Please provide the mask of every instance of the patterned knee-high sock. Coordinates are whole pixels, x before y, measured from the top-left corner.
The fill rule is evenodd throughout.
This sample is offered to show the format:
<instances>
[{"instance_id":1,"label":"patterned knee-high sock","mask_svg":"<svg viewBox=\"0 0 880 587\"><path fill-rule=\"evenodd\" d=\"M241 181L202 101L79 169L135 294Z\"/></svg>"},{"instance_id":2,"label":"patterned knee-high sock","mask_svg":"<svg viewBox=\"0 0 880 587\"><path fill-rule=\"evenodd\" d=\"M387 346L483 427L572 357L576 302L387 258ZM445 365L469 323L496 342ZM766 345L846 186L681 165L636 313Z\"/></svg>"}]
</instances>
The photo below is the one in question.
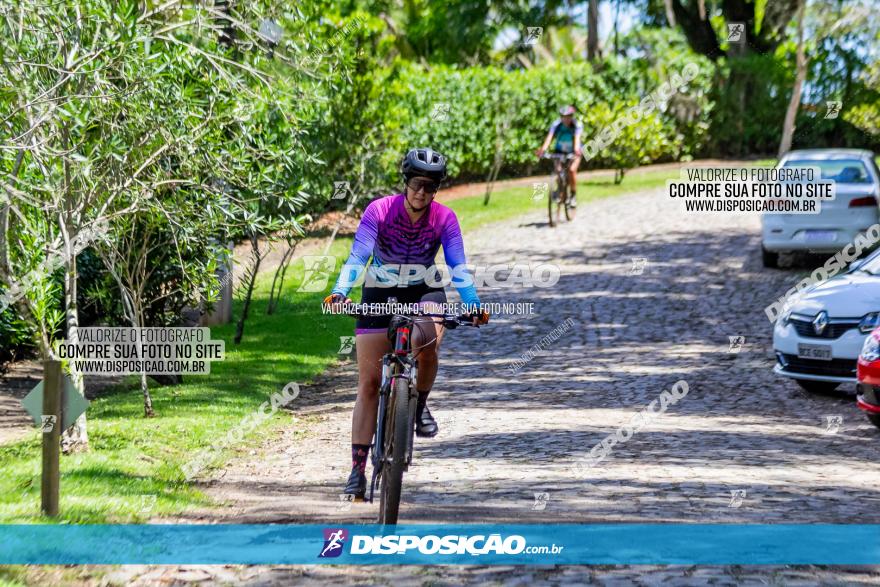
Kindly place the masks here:
<instances>
[{"instance_id":1,"label":"patterned knee-high sock","mask_svg":"<svg viewBox=\"0 0 880 587\"><path fill-rule=\"evenodd\" d=\"M366 444L356 444L352 443L352 468L357 468L363 474L365 471L370 445Z\"/></svg>"}]
</instances>

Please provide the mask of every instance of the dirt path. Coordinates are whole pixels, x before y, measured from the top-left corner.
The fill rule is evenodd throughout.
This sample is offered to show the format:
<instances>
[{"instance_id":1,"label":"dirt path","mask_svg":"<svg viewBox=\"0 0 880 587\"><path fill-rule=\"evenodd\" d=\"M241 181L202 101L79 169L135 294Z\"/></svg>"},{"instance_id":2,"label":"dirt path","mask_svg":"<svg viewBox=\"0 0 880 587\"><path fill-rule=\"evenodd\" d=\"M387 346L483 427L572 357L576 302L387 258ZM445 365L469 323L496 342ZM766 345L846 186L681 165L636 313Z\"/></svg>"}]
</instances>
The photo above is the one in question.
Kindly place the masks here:
<instances>
[{"instance_id":1,"label":"dirt path","mask_svg":"<svg viewBox=\"0 0 880 587\"><path fill-rule=\"evenodd\" d=\"M762 308L790 285L791 272L764 270L759 259L759 225L757 217L689 217L673 209L658 190L590 202L579 209L577 220L550 232L540 215L510 220L467 240L474 263L556 263L563 276L554 288L495 289L482 292L484 302L534 302L533 315L497 315L488 329L452 332L444 344L444 359L431 402L442 432L435 438L416 442L413 468L406 474L401 520L410 522L533 523L663 522L742 523L880 523L879 494L880 467L875 448L879 432L857 411L851 396L810 396L772 373L771 330ZM375 519L377 505L340 503L338 496L348 472L350 415L355 395L355 367L348 361L302 392L289 428L249 457L233 463L204 485L208 494L225 504L216 510L191 513L172 522L364 523ZM880 584L877 567L582 567L548 568L477 567L405 567L176 567L121 569L113 577L144 585L186 583L197 580L251 584L497 584L501 585L620 584ZM598 466L586 469L576 466L586 453L679 379L688 381L689 393L664 415L615 448ZM508 366L569 318L574 326L512 376ZM740 352L731 352L729 336L745 336Z\"/></svg>"}]
</instances>

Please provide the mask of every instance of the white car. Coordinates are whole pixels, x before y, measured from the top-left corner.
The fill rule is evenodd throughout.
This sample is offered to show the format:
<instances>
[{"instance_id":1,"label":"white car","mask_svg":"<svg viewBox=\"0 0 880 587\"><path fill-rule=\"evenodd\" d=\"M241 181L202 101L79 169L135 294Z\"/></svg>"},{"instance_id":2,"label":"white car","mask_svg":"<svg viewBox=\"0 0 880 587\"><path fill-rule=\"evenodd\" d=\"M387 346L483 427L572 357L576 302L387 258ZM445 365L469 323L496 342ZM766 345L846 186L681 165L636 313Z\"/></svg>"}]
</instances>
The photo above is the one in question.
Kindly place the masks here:
<instances>
[{"instance_id":1,"label":"white car","mask_svg":"<svg viewBox=\"0 0 880 587\"><path fill-rule=\"evenodd\" d=\"M835 180L836 199L822 201L820 213L813 214L782 214L766 213L762 215L762 260L765 267L778 267L779 254L800 251L824 253L837 251L879 220L878 203L880 199L880 174L871 151L851 149L794 150L783 156L777 167L820 167L822 180Z\"/></svg>"},{"instance_id":2,"label":"white car","mask_svg":"<svg viewBox=\"0 0 880 587\"><path fill-rule=\"evenodd\" d=\"M773 345L777 360L774 370L777 374L795 379L805 390L816 392L831 391L843 383L856 383L856 364L865 339L880 322L880 249L865 258L851 263L847 272L808 288L789 303L776 322L774 328Z\"/></svg>"}]
</instances>

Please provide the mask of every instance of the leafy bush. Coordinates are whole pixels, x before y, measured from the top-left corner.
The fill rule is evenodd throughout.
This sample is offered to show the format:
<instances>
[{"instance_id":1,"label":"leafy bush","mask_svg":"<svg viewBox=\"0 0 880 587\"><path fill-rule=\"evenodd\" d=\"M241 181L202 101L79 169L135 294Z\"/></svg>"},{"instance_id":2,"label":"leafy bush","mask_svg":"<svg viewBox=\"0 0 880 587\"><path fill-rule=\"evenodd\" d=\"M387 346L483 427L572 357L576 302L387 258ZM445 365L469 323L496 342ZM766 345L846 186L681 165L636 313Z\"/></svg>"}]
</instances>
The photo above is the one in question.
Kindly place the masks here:
<instances>
[{"instance_id":1,"label":"leafy bush","mask_svg":"<svg viewBox=\"0 0 880 587\"><path fill-rule=\"evenodd\" d=\"M715 105L715 114L711 119L712 155L748 156L757 153L774 153L778 150L783 122L790 98L795 75L792 58L789 63L771 54L763 55L754 54L730 59L720 67L712 94Z\"/></svg>"},{"instance_id":2,"label":"leafy bush","mask_svg":"<svg viewBox=\"0 0 880 587\"><path fill-rule=\"evenodd\" d=\"M600 149L594 160L604 167L610 167L616 171L615 182L619 184L628 169L663 159L677 159L681 153L680 145L675 141L675 129L671 124L664 122L660 115L653 111L646 111L637 124L618 124L619 131L610 143ZM589 123L605 128L615 128L615 123L626 120L628 111L640 103L635 100L610 105L602 104L590 111Z\"/></svg>"},{"instance_id":3,"label":"leafy bush","mask_svg":"<svg viewBox=\"0 0 880 587\"><path fill-rule=\"evenodd\" d=\"M15 359L31 352L34 348L35 328L17 314L12 306L0 312L0 374L5 372L7 364Z\"/></svg>"},{"instance_id":4,"label":"leafy bush","mask_svg":"<svg viewBox=\"0 0 880 587\"><path fill-rule=\"evenodd\" d=\"M653 80L644 79L638 84L626 75L626 66L618 63L599 74L587 63L510 71L494 67L475 67L464 69L445 67L427 68L412 64L402 67L381 97L385 119L382 125L387 145L397 158L409 147L429 145L447 155L450 161L450 175L459 179L484 178L490 171L498 147L504 154L503 172L507 174L529 173L536 162L534 152L541 143L561 104L573 103L578 107L584 128L584 143L611 122L610 113L620 113L643 97L642 88L656 89ZM704 89L709 83L708 74L690 84L687 91L700 90L692 99L695 113L689 117L677 117L672 110L672 100L662 103L603 150L601 156L587 163L589 167L627 166L692 155L702 148L707 128L705 112L709 109ZM386 172L392 174L397 171L390 165Z\"/></svg>"}]
</instances>

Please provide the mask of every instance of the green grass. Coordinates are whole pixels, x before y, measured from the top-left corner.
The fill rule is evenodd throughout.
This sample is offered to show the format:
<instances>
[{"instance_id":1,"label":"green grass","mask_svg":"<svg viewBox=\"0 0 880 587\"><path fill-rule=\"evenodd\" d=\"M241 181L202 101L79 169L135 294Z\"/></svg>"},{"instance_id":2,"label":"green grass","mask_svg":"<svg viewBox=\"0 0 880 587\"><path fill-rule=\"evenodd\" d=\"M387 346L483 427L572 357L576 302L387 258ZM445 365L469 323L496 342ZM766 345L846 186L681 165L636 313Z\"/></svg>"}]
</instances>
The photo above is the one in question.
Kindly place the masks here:
<instances>
[{"instance_id":1,"label":"green grass","mask_svg":"<svg viewBox=\"0 0 880 587\"><path fill-rule=\"evenodd\" d=\"M62 457L60 521L76 523L133 523L155 515L175 515L210 503L209 499L185 481L181 467L197 453L213 444L288 382L306 383L336 362L340 336L352 334L353 323L349 317L321 316L319 306L324 293L296 293L302 273L302 261L293 264L280 307L272 317L265 314L272 271L260 276L243 341L238 347L232 344L234 324L212 328L212 337L226 342L226 359L213 364L210 375L188 377L185 385L151 388L156 417L145 420L139 388L124 385L92 402L88 412L91 451ZM0 448L0 523L28 523L53 521L40 516L40 436L35 430L27 439ZM482 204L483 196L455 199L448 204L455 210L465 231L534 211L545 211L546 201L533 201L530 187L506 189L493 194L489 207ZM579 202L663 185L676 171L633 173L617 186L610 179L579 182ZM289 414L280 412L241 442L218 453L214 466L220 466L283 427L292 425ZM345 259L352 239L338 239L328 253ZM297 426L310 424L303 418Z\"/></svg>"},{"instance_id":2,"label":"green grass","mask_svg":"<svg viewBox=\"0 0 880 587\"><path fill-rule=\"evenodd\" d=\"M209 503L206 497L185 482L181 468L193 455L213 443L290 381L305 383L336 361L340 335L351 334L352 322L348 317L320 317L322 293L304 294L295 292L301 271L295 266L295 280L288 279L281 305L273 316L265 315L271 272L260 277L241 346L232 345L233 324L212 328L212 337L226 341L226 360L213 363L210 375L189 377L184 385L151 389L156 417L145 420L139 388L121 388L92 402L88 412L91 451L61 458L60 521L80 523L111 523L136 522L154 514L174 514ZM0 523L49 522L40 516L40 435L35 431L28 439L0 447ZM259 441L274 428L290 424L290 417L280 412L240 444L218 454L217 465ZM339 239L329 253L344 256L350 246L350 239Z\"/></svg>"},{"instance_id":3,"label":"green grass","mask_svg":"<svg viewBox=\"0 0 880 587\"><path fill-rule=\"evenodd\" d=\"M26 571L24 567L4 567L0 566L0 587L21 587L27 585L26 580Z\"/></svg>"}]
</instances>

